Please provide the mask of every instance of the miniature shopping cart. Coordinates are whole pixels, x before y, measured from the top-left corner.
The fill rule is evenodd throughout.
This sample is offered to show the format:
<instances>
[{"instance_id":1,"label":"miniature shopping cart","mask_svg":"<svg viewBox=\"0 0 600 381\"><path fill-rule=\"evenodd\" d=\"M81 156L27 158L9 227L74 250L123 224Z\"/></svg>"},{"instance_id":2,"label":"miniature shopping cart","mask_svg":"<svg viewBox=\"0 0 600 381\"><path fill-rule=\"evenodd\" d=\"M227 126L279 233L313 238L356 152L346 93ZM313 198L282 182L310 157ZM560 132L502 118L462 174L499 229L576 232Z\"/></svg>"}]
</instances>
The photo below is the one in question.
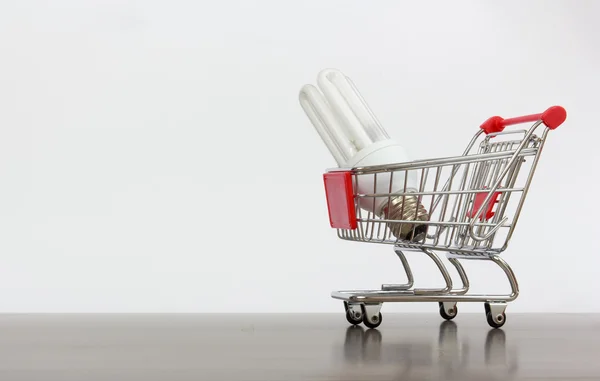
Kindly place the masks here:
<instances>
[{"instance_id":1,"label":"miniature shopping cart","mask_svg":"<svg viewBox=\"0 0 600 381\"><path fill-rule=\"evenodd\" d=\"M462 156L439 158L387 165L328 170L324 175L325 190L331 227L336 229L340 239L351 241L392 245L406 272L407 284L385 284L376 290L333 291L332 297L343 301L348 322L354 325L362 323L369 328L377 328L382 322L381 307L384 302L438 302L440 315L449 321L458 314L457 302L483 302L488 325L497 328L504 326L506 319L505 310L508 302L515 300L519 293L517 280L512 270L500 255L506 249L513 234L549 131L555 129L566 120L566 110L559 106L552 106L543 113L508 119L493 117L484 122L469 144ZM460 260L487 260L496 264L505 272L512 290L508 295L469 294L469 280ZM437 289L415 288L412 272L404 253L411 251L422 252L433 260L445 281L445 287ZM387 198L388 205L405 205L406 210L417 204L420 208L412 207L413 213L397 213L401 218L390 218L390 214L376 212L360 206L382 197ZM418 177L418 189L407 190L406 185L398 192L390 192L394 179L407 179L414 172ZM444 252L448 260L456 269L462 284L461 288L454 288L448 270L436 252ZM506 126L533 122L529 129L504 131ZM360 182L375 185L366 193ZM381 187L380 176L389 186ZM541 124L545 127L535 134Z\"/></svg>"}]
</instances>

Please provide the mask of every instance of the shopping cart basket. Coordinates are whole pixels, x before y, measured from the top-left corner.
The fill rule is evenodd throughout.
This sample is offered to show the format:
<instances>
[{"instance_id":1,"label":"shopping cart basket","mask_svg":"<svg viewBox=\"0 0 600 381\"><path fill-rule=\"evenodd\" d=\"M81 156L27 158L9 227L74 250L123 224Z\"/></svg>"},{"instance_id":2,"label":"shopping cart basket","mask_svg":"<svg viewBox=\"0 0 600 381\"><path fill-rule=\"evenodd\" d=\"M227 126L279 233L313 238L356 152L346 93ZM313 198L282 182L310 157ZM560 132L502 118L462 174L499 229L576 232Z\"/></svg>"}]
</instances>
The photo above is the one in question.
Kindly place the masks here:
<instances>
[{"instance_id":1,"label":"shopping cart basket","mask_svg":"<svg viewBox=\"0 0 600 381\"><path fill-rule=\"evenodd\" d=\"M487 323L497 329L505 324L507 303L516 299L519 293L517 280L510 266L499 256L507 247L513 234L549 131L555 129L566 120L566 110L559 106L552 106L542 113L507 119L496 116L485 121L472 139L462 156L439 158L386 165L344 169L337 168L326 171L324 180L330 223L342 240L392 245L403 266L407 279L406 284L385 284L376 290L333 291L332 297L343 301L348 322L355 325L361 323L370 328L377 328L382 322L381 307L384 302L438 302L440 315L449 321L458 314L457 302L484 302ZM509 295L469 294L469 278L459 260L490 260L504 271L512 289ZM445 280L445 287L437 289L414 288L413 274L404 253L408 251L422 252L433 260ZM400 212L401 220L385 213L375 213L360 206L378 200L379 204L382 198L387 198L387 205L399 205L415 213ZM391 193L393 178L408 179L410 171L417 174L419 189L407 190L405 179L403 191ZM454 288L449 272L436 252L444 252L448 260L456 269L462 284L461 288ZM530 129L505 131L505 126L532 123ZM372 193L358 192L360 183L373 185ZM546 127L535 134L541 124ZM385 185L381 187L383 177Z\"/></svg>"}]
</instances>

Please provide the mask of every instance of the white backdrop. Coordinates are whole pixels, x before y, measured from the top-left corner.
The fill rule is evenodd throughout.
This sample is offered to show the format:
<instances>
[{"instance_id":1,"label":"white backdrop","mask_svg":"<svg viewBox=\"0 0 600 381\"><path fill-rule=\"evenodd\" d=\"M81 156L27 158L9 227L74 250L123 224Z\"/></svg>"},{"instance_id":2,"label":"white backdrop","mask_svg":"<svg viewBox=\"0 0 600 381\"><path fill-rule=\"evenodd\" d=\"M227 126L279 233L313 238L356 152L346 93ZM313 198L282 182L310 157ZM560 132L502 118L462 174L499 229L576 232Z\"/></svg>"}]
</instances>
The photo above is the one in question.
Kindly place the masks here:
<instances>
[{"instance_id":1,"label":"white backdrop","mask_svg":"<svg viewBox=\"0 0 600 381\"><path fill-rule=\"evenodd\" d=\"M0 13L0 312L342 312L341 303L330 299L329 291L403 281L397 259L389 247L341 242L329 227L321 175L325 169L336 165L298 104L298 90L326 67L336 67L352 78L390 134L405 144L414 158L460 154L481 122L493 115L513 116L541 111L557 103L568 109L568 120L548 141L516 233L505 256L519 277L522 294L507 311L600 312L597 301L600 254L597 192L599 153L598 99L600 56L600 32L596 20L600 4L593 1L451 1L426 2L402 1L222 1L93 0L23 1L1 2ZM505 291L500 273L489 266L468 264L474 291ZM411 254L416 280L427 287L440 284L432 263ZM389 304L383 311L428 311L438 314L434 304ZM463 304L460 311L483 311L483 306Z\"/></svg>"}]
</instances>

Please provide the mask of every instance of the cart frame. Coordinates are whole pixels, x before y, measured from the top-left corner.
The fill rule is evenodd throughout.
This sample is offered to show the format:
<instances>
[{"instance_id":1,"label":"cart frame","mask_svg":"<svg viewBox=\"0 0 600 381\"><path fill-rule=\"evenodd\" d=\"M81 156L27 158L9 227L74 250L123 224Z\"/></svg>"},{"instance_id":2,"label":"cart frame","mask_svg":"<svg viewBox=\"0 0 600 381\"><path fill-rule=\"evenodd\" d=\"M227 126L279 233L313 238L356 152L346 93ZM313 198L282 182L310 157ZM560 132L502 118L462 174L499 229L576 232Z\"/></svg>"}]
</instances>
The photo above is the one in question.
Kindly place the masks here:
<instances>
[{"instance_id":1,"label":"cart frame","mask_svg":"<svg viewBox=\"0 0 600 381\"><path fill-rule=\"evenodd\" d=\"M552 106L542 113L507 119L495 116L484 122L461 156L357 168L331 168L323 175L330 223L342 240L391 245L401 262L408 281L403 284L384 284L377 290L344 290L332 292L331 297L343 301L348 322L355 325L361 323L370 328L376 328L382 323L381 306L388 302L438 302L440 316L449 321L458 314L457 302L483 302L487 321L491 327L498 328L506 323L506 306L519 296L519 286L514 272L501 255L507 248L517 223L549 131L554 130L566 120L566 110L559 106ZM510 285L511 293L499 295L469 293L470 282L460 260L481 260L490 261L502 269ZM428 220L419 220L402 215L400 219L386 219L384 215L364 211L360 206L369 200L387 198L389 205L394 197L399 198L416 197L420 203L428 207ZM445 286L441 288L414 288L414 278L405 252L422 252L434 261L444 280ZM389 176L389 190L379 192L375 187L371 193L360 187L361 179L366 176L376 177ZM393 237L394 228L403 225L424 227L427 233L418 237ZM456 289L447 268L437 252L444 252L459 275L461 287ZM408 191L406 181L411 170L419 173L419 188ZM398 192L390 192L395 173L404 174L404 189ZM505 127L524 123L534 123L528 130L504 131ZM542 124L546 127L539 136L534 133ZM445 172L447 180L442 188L438 187ZM530 159L531 163L528 170L523 164ZM511 200L517 202L511 209Z\"/></svg>"}]
</instances>

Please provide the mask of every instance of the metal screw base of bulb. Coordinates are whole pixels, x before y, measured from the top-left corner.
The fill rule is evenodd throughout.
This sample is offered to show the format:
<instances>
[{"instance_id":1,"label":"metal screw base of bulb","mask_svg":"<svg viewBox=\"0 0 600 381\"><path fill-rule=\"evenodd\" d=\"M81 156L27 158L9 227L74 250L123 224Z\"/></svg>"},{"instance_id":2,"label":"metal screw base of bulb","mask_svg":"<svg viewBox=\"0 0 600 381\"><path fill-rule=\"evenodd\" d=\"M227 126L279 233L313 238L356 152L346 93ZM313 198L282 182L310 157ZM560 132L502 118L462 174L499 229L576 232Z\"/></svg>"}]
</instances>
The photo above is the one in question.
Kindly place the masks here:
<instances>
[{"instance_id":1,"label":"metal screw base of bulb","mask_svg":"<svg viewBox=\"0 0 600 381\"><path fill-rule=\"evenodd\" d=\"M419 221L429 221L429 216L424 206L420 204L417 196L406 195L391 198L390 202L386 203L382 209L380 214L383 219L390 220ZM425 238L427 231L427 224L418 224L389 222L387 224L393 236L400 240L415 242L421 241Z\"/></svg>"}]
</instances>

